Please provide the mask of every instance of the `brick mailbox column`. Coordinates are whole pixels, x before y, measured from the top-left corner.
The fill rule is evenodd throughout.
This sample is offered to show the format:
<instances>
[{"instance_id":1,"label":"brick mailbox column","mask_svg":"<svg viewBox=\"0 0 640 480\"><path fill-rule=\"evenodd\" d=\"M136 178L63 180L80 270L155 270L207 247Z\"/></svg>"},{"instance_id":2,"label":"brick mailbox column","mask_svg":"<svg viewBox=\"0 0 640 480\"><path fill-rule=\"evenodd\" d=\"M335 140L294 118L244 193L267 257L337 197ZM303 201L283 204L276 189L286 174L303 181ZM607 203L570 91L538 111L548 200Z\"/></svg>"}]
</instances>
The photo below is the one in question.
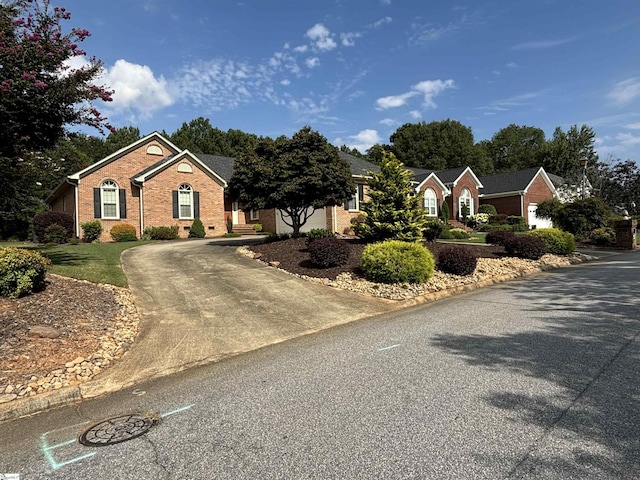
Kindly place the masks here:
<instances>
[{"instance_id":1,"label":"brick mailbox column","mask_svg":"<svg viewBox=\"0 0 640 480\"><path fill-rule=\"evenodd\" d=\"M629 249L635 249L637 246L636 238L637 226L637 220L620 220L615 222L614 226L616 234L616 245L618 248Z\"/></svg>"}]
</instances>

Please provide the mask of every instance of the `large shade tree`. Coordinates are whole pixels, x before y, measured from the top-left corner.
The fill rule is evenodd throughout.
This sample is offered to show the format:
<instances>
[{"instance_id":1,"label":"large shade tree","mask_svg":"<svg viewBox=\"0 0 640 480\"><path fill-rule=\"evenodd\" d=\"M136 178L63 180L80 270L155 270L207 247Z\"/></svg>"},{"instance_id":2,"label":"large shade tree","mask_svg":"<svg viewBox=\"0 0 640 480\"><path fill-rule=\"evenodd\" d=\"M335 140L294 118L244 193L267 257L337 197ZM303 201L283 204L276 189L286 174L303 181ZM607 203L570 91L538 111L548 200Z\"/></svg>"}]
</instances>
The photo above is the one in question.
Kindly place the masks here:
<instances>
[{"instance_id":1,"label":"large shade tree","mask_svg":"<svg viewBox=\"0 0 640 480\"><path fill-rule=\"evenodd\" d=\"M328 143L325 137L307 126L301 129L290 138L280 137L274 141L268 138L260 140L254 150L241 156L235 163L234 170L229 187L231 196L239 201L248 209L279 208L282 220L293 229L293 236L299 236L301 228L316 210L325 207L343 204L356 192L348 163L339 156L336 148Z\"/></svg>"},{"instance_id":2,"label":"large shade tree","mask_svg":"<svg viewBox=\"0 0 640 480\"><path fill-rule=\"evenodd\" d=\"M42 200L46 192L42 191L42 175L48 173L51 162L42 152L54 146L63 136L68 125L89 125L99 129L110 128L105 119L91 103L97 100L110 101L112 93L103 86L96 84L95 79L101 74L102 62L92 57L80 68L70 68L69 60L86 54L78 45L90 35L86 29L73 28L64 33L61 23L70 19L70 13L64 8L51 8L47 0L16 0L0 3L0 217L3 222L3 234L24 225L42 205Z\"/></svg>"},{"instance_id":3,"label":"large shade tree","mask_svg":"<svg viewBox=\"0 0 640 480\"><path fill-rule=\"evenodd\" d=\"M515 171L532 167L540 166L544 156L546 143L544 131L539 128L512 124L500 130L494 135L489 143L489 153L494 169L496 173Z\"/></svg>"}]
</instances>

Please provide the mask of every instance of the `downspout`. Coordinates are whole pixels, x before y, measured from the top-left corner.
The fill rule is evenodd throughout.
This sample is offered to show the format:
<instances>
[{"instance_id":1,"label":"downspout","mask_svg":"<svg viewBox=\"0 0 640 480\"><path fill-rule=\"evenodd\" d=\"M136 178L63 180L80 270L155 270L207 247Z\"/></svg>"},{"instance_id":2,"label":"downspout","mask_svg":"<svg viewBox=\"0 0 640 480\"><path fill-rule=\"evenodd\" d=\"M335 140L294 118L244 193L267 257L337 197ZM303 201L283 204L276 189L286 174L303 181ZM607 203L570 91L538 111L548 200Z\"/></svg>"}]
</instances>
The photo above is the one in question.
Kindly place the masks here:
<instances>
[{"instance_id":1,"label":"downspout","mask_svg":"<svg viewBox=\"0 0 640 480\"><path fill-rule=\"evenodd\" d=\"M75 218L76 236L78 238L80 238L79 211L79 205L78 200L79 202L78 193L78 186L80 181L78 179L78 184L73 184L72 182L68 182L75 186L74 187L74 214ZM67 181L69 181L68 178Z\"/></svg>"},{"instance_id":2,"label":"downspout","mask_svg":"<svg viewBox=\"0 0 640 480\"><path fill-rule=\"evenodd\" d=\"M143 196L143 189L141 184L138 188L139 188L140 196L139 206L140 210L140 238L142 238L144 230L144 217Z\"/></svg>"},{"instance_id":3,"label":"downspout","mask_svg":"<svg viewBox=\"0 0 640 480\"><path fill-rule=\"evenodd\" d=\"M333 207L333 216L332 214L333 220L333 230L336 234L337 232L337 207L335 204Z\"/></svg>"}]
</instances>

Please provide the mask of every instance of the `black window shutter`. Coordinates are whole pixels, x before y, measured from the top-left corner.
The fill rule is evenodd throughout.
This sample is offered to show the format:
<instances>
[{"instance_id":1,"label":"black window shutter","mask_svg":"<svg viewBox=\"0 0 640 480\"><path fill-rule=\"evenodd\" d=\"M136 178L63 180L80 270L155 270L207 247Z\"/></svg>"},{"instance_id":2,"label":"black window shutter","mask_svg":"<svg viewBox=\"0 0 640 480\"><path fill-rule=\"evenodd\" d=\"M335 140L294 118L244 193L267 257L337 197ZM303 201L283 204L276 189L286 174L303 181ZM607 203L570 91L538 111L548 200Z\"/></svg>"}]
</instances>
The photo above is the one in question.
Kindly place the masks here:
<instances>
[{"instance_id":1,"label":"black window shutter","mask_svg":"<svg viewBox=\"0 0 640 480\"><path fill-rule=\"evenodd\" d=\"M179 218L178 199L178 192L179 191L176 190L172 191L172 196L173 214L173 218Z\"/></svg>"},{"instance_id":2,"label":"black window shutter","mask_svg":"<svg viewBox=\"0 0 640 480\"><path fill-rule=\"evenodd\" d=\"M358 186L358 193L359 201L362 202L364 201L364 185L360 184Z\"/></svg>"},{"instance_id":3,"label":"black window shutter","mask_svg":"<svg viewBox=\"0 0 640 480\"><path fill-rule=\"evenodd\" d=\"M93 190L94 210L94 218L101 218L101 192L100 188L95 188L94 186Z\"/></svg>"},{"instance_id":4,"label":"black window shutter","mask_svg":"<svg viewBox=\"0 0 640 480\"><path fill-rule=\"evenodd\" d=\"M123 219L127 218L126 203L126 190L124 189L119 189L119 200L120 218Z\"/></svg>"},{"instance_id":5,"label":"black window shutter","mask_svg":"<svg viewBox=\"0 0 640 480\"><path fill-rule=\"evenodd\" d=\"M194 217L200 217L200 205L199 192L195 191L193 192L194 210Z\"/></svg>"}]
</instances>

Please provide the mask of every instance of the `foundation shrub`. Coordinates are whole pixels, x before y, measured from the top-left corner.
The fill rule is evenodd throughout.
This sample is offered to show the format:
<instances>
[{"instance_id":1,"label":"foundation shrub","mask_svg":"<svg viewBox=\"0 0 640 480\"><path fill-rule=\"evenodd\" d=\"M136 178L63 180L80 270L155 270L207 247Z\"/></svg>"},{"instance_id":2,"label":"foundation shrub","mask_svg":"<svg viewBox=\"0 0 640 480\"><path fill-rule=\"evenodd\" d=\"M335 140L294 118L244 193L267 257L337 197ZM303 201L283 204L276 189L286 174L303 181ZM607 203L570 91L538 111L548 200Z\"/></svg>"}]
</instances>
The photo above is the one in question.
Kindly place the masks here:
<instances>
[{"instance_id":1,"label":"foundation shrub","mask_svg":"<svg viewBox=\"0 0 640 480\"><path fill-rule=\"evenodd\" d=\"M51 262L46 258L36 252L14 248L0 248L0 296L5 296L11 298L17 298L44 289L45 285L46 266Z\"/></svg>"},{"instance_id":2,"label":"foundation shrub","mask_svg":"<svg viewBox=\"0 0 640 480\"><path fill-rule=\"evenodd\" d=\"M179 238L179 228L177 224L173 226L153 226L145 228L144 233L144 238L151 240L175 240Z\"/></svg>"},{"instance_id":3,"label":"foundation shrub","mask_svg":"<svg viewBox=\"0 0 640 480\"><path fill-rule=\"evenodd\" d=\"M490 204L481 204L478 209L478 213L487 214L490 216L498 214L496 209L495 206L494 206Z\"/></svg>"},{"instance_id":4,"label":"foundation shrub","mask_svg":"<svg viewBox=\"0 0 640 480\"><path fill-rule=\"evenodd\" d=\"M306 237L305 242L307 247L317 240L324 238L335 238L335 233L328 229L313 229L306 233Z\"/></svg>"},{"instance_id":5,"label":"foundation shrub","mask_svg":"<svg viewBox=\"0 0 640 480\"><path fill-rule=\"evenodd\" d=\"M485 243L498 245L505 246L506 242L514 238L515 234L509 230L495 230L487 233L485 239Z\"/></svg>"},{"instance_id":6,"label":"foundation shrub","mask_svg":"<svg viewBox=\"0 0 640 480\"><path fill-rule=\"evenodd\" d=\"M540 238L526 235L521 236L515 236L507 241L505 245L505 249L508 255L524 259L537 260L541 258L546 252L546 246L544 240Z\"/></svg>"},{"instance_id":7,"label":"foundation shrub","mask_svg":"<svg viewBox=\"0 0 640 480\"><path fill-rule=\"evenodd\" d=\"M603 227L592 230L589 235L589 240L596 245L601 246L614 246L616 243L616 234L614 229L610 227Z\"/></svg>"},{"instance_id":8,"label":"foundation shrub","mask_svg":"<svg viewBox=\"0 0 640 480\"><path fill-rule=\"evenodd\" d=\"M81 227L83 231L83 240L88 243L93 242L100 238L101 233L102 235L103 228L101 222L97 220L81 223Z\"/></svg>"},{"instance_id":9,"label":"foundation shrub","mask_svg":"<svg viewBox=\"0 0 640 480\"><path fill-rule=\"evenodd\" d=\"M572 234L555 228L542 228L533 230L528 233L529 236L540 238L545 242L547 252L558 255L569 255L575 251L575 240Z\"/></svg>"},{"instance_id":10,"label":"foundation shrub","mask_svg":"<svg viewBox=\"0 0 640 480\"><path fill-rule=\"evenodd\" d=\"M45 242L44 237L46 228L54 224L64 227L66 231L66 239L70 238L74 236L74 219L70 214L58 211L48 211L36 215L33 219L34 234L39 242Z\"/></svg>"},{"instance_id":11,"label":"foundation shrub","mask_svg":"<svg viewBox=\"0 0 640 480\"><path fill-rule=\"evenodd\" d=\"M136 241L137 239L135 227L129 224L124 223L120 223L113 226L110 231L110 235L115 242L121 242Z\"/></svg>"},{"instance_id":12,"label":"foundation shrub","mask_svg":"<svg viewBox=\"0 0 640 480\"><path fill-rule=\"evenodd\" d=\"M382 283L422 283L427 281L433 274L435 263L432 253L422 245L418 243L395 240L390 240L379 243L371 244L364 248L361 264L365 277L370 281Z\"/></svg>"},{"instance_id":13,"label":"foundation shrub","mask_svg":"<svg viewBox=\"0 0 640 480\"><path fill-rule=\"evenodd\" d=\"M468 249L462 246L452 246L444 248L440 253L439 252L437 266L441 272L462 276L470 275L474 272L477 264L477 256Z\"/></svg>"},{"instance_id":14,"label":"foundation shrub","mask_svg":"<svg viewBox=\"0 0 640 480\"><path fill-rule=\"evenodd\" d=\"M191 238L204 238L205 236L205 231L204 226L200 218L195 218L190 228L188 237Z\"/></svg>"},{"instance_id":15,"label":"foundation shrub","mask_svg":"<svg viewBox=\"0 0 640 480\"><path fill-rule=\"evenodd\" d=\"M62 244L67 242L68 238L68 231L62 226L54 223L46 228L44 232L43 242L46 244Z\"/></svg>"},{"instance_id":16,"label":"foundation shrub","mask_svg":"<svg viewBox=\"0 0 640 480\"><path fill-rule=\"evenodd\" d=\"M320 238L312 242L308 247L310 255L311 262L318 267L327 268L343 265L348 262L350 253L350 246L344 241L336 238L328 237Z\"/></svg>"}]
</instances>

